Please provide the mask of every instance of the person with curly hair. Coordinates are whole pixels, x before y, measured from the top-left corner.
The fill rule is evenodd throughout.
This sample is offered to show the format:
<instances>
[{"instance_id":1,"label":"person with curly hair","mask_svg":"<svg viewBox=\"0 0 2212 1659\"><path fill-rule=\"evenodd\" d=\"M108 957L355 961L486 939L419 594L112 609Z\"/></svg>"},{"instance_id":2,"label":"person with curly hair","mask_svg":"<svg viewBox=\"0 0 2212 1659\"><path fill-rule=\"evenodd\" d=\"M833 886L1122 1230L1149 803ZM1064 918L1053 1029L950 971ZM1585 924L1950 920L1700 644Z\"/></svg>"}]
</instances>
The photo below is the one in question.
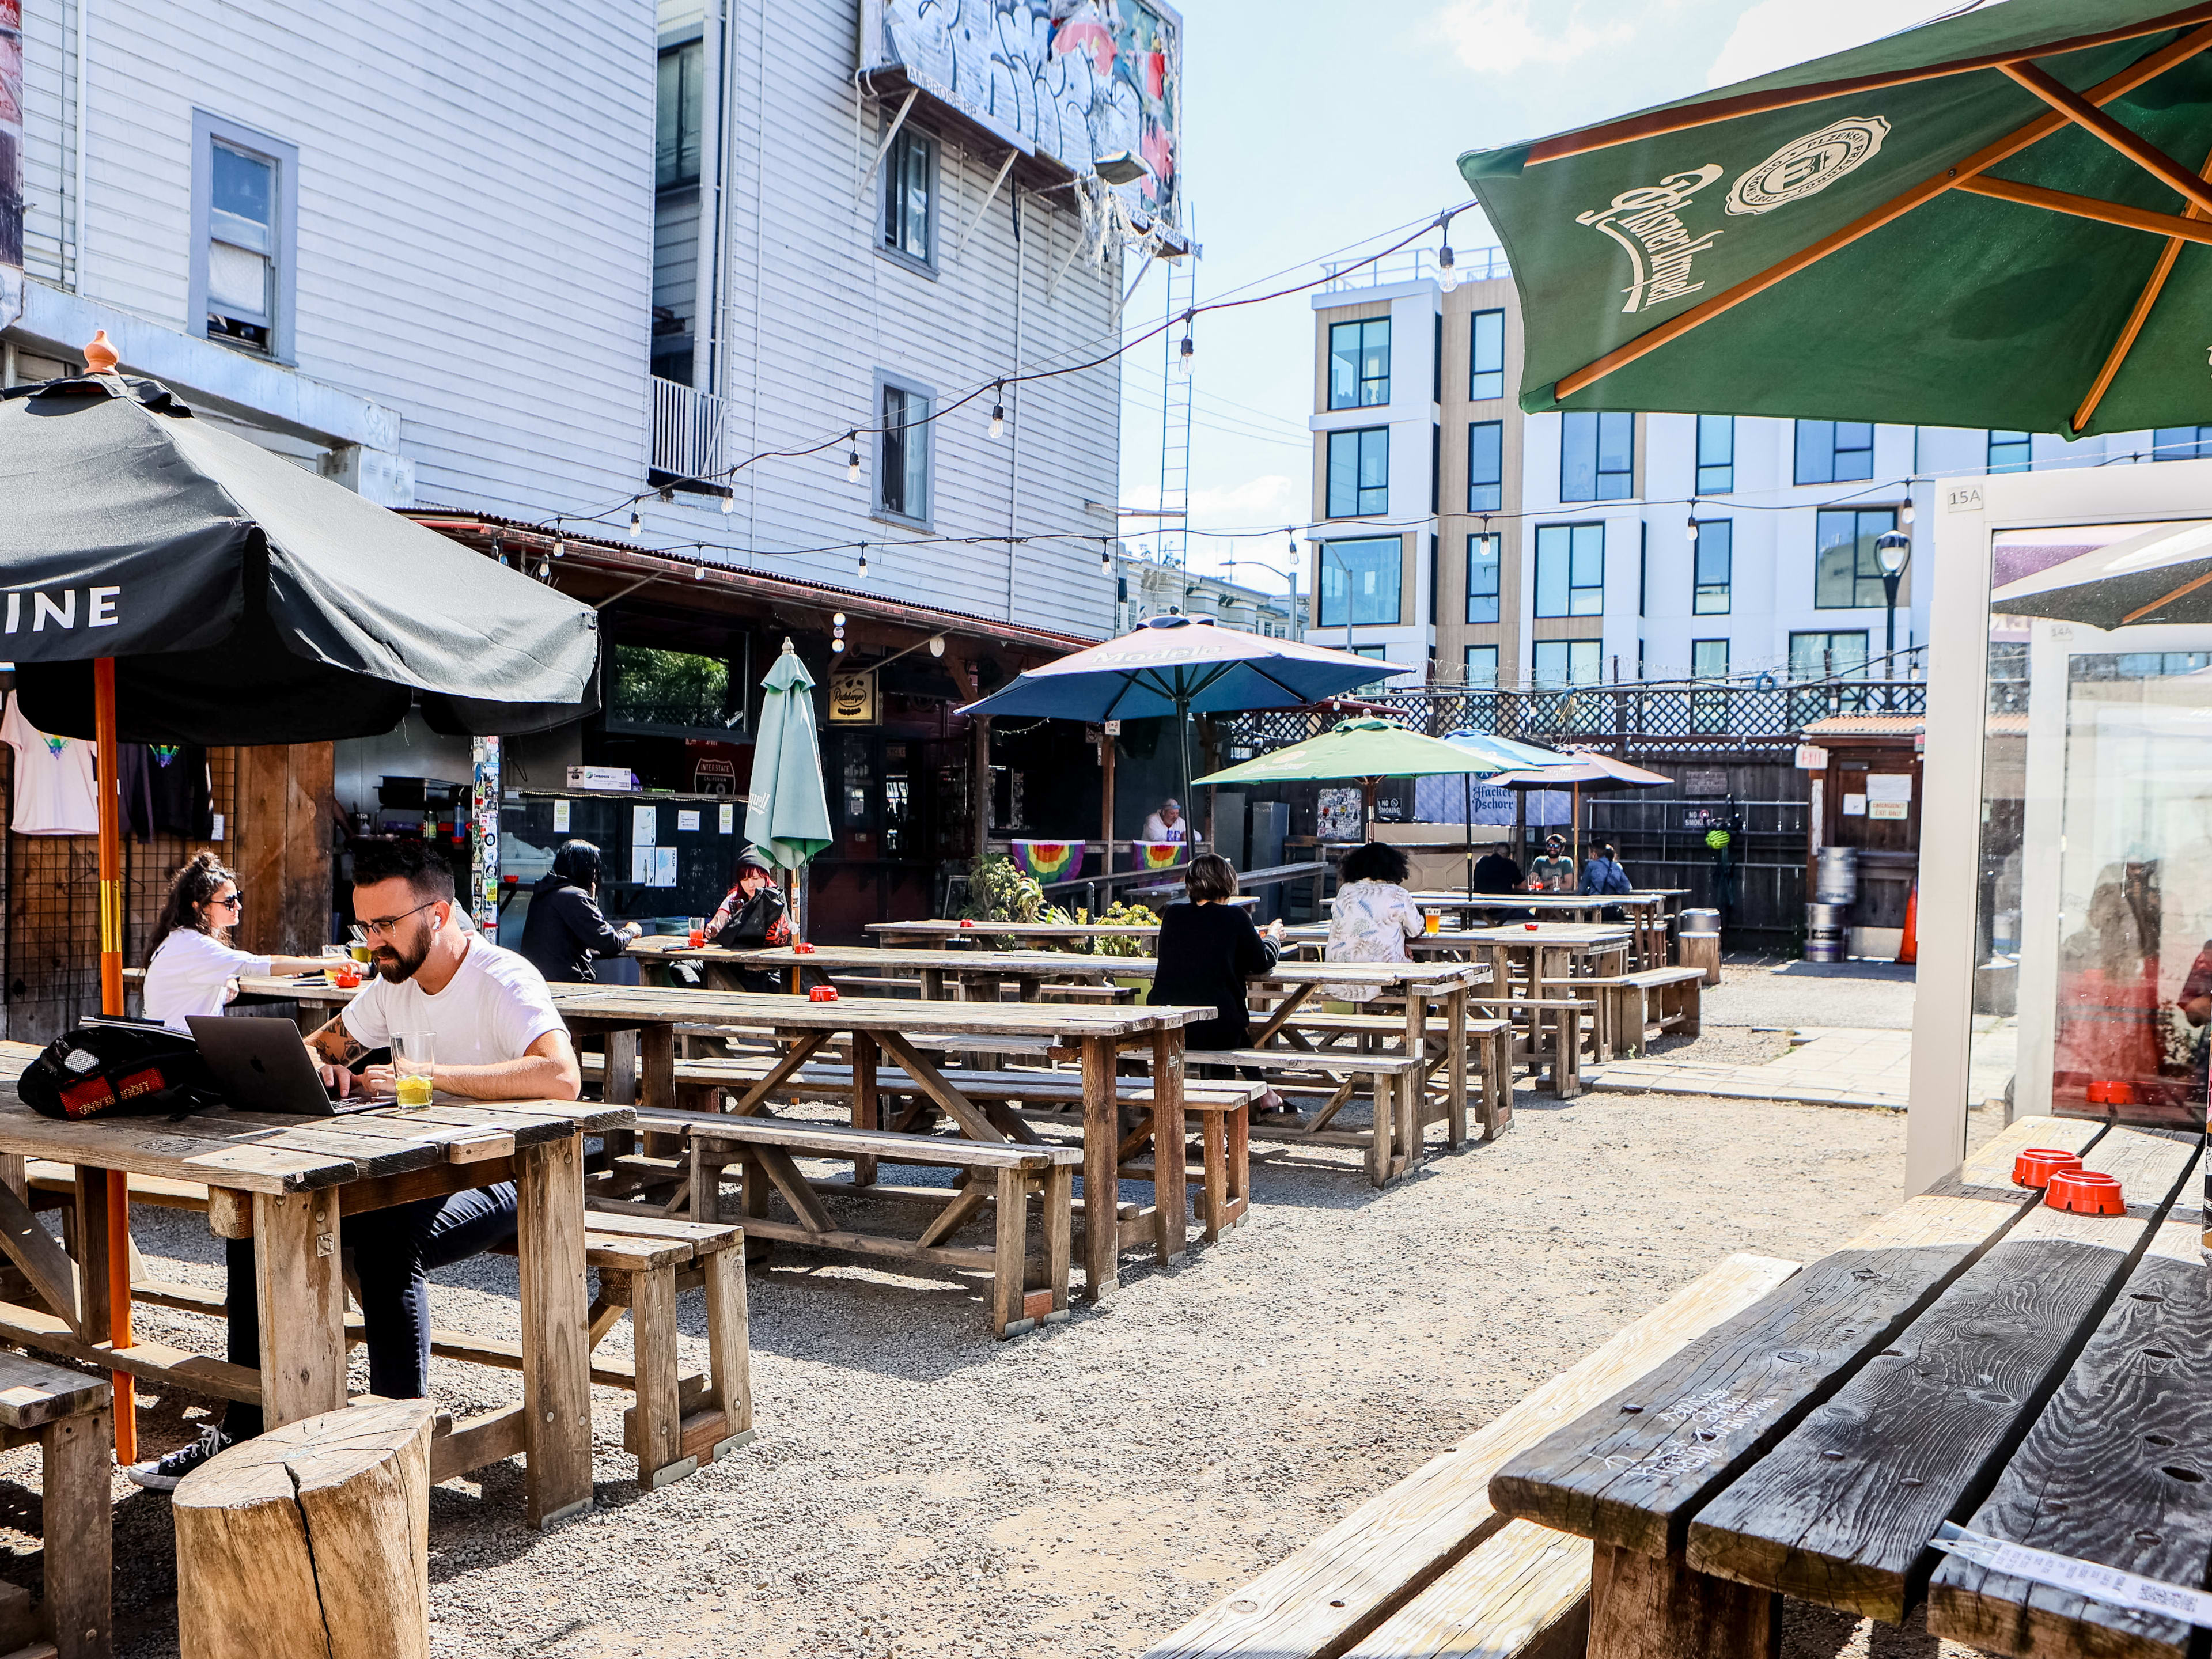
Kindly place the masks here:
<instances>
[{"instance_id":1,"label":"person with curly hair","mask_svg":"<svg viewBox=\"0 0 2212 1659\"><path fill-rule=\"evenodd\" d=\"M210 852L202 851L183 866L173 878L155 931L141 992L143 1015L185 1033L190 1016L221 1016L238 994L240 976L314 972L326 966L319 957L260 955L233 947L229 934L242 916L244 900L235 873Z\"/></svg>"}]
</instances>

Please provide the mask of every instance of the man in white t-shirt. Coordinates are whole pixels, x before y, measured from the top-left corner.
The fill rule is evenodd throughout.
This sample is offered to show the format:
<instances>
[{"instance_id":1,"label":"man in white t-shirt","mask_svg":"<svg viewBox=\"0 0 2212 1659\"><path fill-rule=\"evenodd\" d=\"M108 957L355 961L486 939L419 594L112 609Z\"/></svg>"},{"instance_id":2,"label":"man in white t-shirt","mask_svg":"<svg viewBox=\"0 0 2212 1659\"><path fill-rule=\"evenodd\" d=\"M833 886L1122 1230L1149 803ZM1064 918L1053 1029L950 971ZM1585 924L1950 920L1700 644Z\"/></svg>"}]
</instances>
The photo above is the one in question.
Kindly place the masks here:
<instances>
[{"instance_id":1,"label":"man in white t-shirt","mask_svg":"<svg viewBox=\"0 0 2212 1659\"><path fill-rule=\"evenodd\" d=\"M1180 842L1187 840L1187 826L1182 817L1180 804L1176 799L1164 799L1157 811L1148 815L1144 829L1143 840L1154 842Z\"/></svg>"},{"instance_id":2,"label":"man in white t-shirt","mask_svg":"<svg viewBox=\"0 0 2212 1659\"><path fill-rule=\"evenodd\" d=\"M355 1064L399 1033L428 1032L434 1039L434 1086L445 1092L483 1100L575 1099L580 1092L580 1072L570 1039L542 976L526 960L459 925L452 872L439 849L419 842L362 842L354 850L354 908L369 942L375 977L343 1012L309 1040L343 1089ZM512 1182L348 1216L341 1241L352 1252L368 1352L370 1391L392 1398L426 1395L430 1328L426 1272L483 1252L515 1237L517 1199ZM210 1427L198 1442L128 1472L138 1484L166 1490L229 1444L262 1431L260 1409L234 1403L221 1427ZM259 1369L257 1293L252 1240L228 1243L230 1363ZM390 1066L368 1066L364 1080L374 1092L392 1088Z\"/></svg>"}]
</instances>

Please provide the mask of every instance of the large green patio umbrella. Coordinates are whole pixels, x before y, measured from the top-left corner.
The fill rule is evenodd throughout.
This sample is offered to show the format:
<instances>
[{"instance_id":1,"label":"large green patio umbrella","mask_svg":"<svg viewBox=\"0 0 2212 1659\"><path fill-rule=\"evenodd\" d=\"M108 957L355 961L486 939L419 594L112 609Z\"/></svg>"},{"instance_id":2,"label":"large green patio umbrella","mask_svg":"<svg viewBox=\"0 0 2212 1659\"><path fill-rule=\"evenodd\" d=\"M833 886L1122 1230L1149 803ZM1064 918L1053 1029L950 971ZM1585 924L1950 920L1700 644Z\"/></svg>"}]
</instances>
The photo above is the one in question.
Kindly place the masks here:
<instances>
[{"instance_id":1,"label":"large green patio umbrella","mask_svg":"<svg viewBox=\"0 0 2212 1659\"><path fill-rule=\"evenodd\" d=\"M2198 424L2212 411L2212 4L2158 0L2008 0L1790 69L1567 133L1462 155L1459 165L1506 249L1526 307L1522 409L1702 411L2081 434Z\"/></svg>"},{"instance_id":2,"label":"large green patio umbrella","mask_svg":"<svg viewBox=\"0 0 2212 1659\"><path fill-rule=\"evenodd\" d=\"M755 749L744 834L758 850L784 869L798 871L832 840L811 694L814 682L787 638L775 663L762 684L765 691Z\"/></svg>"}]
</instances>

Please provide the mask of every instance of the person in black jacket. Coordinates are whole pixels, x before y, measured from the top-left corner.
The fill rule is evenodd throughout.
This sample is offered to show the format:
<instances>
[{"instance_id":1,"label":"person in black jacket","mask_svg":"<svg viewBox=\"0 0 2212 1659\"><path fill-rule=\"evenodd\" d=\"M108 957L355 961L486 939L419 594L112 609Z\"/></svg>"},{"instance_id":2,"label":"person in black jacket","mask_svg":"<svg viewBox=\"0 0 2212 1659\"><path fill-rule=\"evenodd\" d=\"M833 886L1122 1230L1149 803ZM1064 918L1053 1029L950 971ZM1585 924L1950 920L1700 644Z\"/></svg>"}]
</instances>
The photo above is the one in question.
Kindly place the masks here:
<instances>
[{"instance_id":1,"label":"person in black jacket","mask_svg":"<svg viewBox=\"0 0 2212 1659\"><path fill-rule=\"evenodd\" d=\"M557 848L550 872L535 884L519 951L550 982L590 982L595 979L591 963L597 957L619 956L642 929L634 922L617 928L606 920L596 899L601 869L600 849L586 840L570 840Z\"/></svg>"},{"instance_id":2,"label":"person in black jacket","mask_svg":"<svg viewBox=\"0 0 2212 1659\"><path fill-rule=\"evenodd\" d=\"M708 923L708 936L713 945L730 950L757 950L789 944L793 937L785 901L775 883L774 864L756 848L748 847L738 857L735 883ZM744 990L776 994L787 989L787 976L769 969L738 969L732 975Z\"/></svg>"},{"instance_id":3,"label":"person in black jacket","mask_svg":"<svg viewBox=\"0 0 2212 1659\"><path fill-rule=\"evenodd\" d=\"M1186 1049L1193 1053L1245 1048L1251 1039L1246 981L1273 969L1278 960L1284 925L1277 920L1261 930L1245 909L1229 902L1238 895L1237 872L1225 858L1209 854L1194 857L1185 877L1188 902L1169 906L1163 915L1156 946L1158 964L1150 998L1152 1004L1212 1006L1215 1017L1184 1027ZM1291 1110L1271 1088L1255 1110L1274 1115Z\"/></svg>"}]
</instances>

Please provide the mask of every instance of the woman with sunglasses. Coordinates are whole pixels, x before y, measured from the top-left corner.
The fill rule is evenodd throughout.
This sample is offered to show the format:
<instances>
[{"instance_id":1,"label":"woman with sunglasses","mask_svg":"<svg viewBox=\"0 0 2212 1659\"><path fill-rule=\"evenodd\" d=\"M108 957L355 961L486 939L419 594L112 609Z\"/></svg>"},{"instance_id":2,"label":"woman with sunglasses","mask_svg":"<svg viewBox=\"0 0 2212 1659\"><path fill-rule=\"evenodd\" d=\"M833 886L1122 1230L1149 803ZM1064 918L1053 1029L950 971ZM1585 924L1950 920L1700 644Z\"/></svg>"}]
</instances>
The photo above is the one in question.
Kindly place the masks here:
<instances>
[{"instance_id":1,"label":"woman with sunglasses","mask_svg":"<svg viewBox=\"0 0 2212 1659\"><path fill-rule=\"evenodd\" d=\"M243 909L235 874L210 852L201 852L181 868L173 880L155 935L141 994L143 1014L183 1033L188 1017L221 1015L237 994L239 975L314 972L326 966L319 957L258 956L233 948L227 941Z\"/></svg>"}]
</instances>

